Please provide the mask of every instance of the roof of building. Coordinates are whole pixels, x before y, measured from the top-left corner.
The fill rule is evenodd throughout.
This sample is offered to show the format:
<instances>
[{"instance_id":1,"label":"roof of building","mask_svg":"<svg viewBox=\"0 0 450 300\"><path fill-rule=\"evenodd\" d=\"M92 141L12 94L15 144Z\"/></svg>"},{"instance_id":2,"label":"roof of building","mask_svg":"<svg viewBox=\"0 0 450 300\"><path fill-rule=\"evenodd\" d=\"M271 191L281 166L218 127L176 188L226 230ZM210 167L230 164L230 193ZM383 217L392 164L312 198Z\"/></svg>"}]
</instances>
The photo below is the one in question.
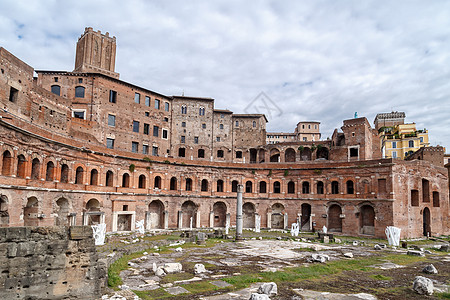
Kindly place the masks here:
<instances>
[{"instance_id":1,"label":"roof of building","mask_svg":"<svg viewBox=\"0 0 450 300\"><path fill-rule=\"evenodd\" d=\"M268 121L267 117L263 114L233 114L233 117L242 118L257 118L264 117L264 119L265 119L267 123Z\"/></svg>"},{"instance_id":2,"label":"roof of building","mask_svg":"<svg viewBox=\"0 0 450 300\"><path fill-rule=\"evenodd\" d=\"M201 97L185 96L172 96L172 98L178 98L186 100L197 100L210 101L214 101L214 99L213 98L205 97Z\"/></svg>"},{"instance_id":3,"label":"roof of building","mask_svg":"<svg viewBox=\"0 0 450 300\"><path fill-rule=\"evenodd\" d=\"M229 110L225 109L214 109L213 112L218 113L232 114L233 112Z\"/></svg>"}]
</instances>

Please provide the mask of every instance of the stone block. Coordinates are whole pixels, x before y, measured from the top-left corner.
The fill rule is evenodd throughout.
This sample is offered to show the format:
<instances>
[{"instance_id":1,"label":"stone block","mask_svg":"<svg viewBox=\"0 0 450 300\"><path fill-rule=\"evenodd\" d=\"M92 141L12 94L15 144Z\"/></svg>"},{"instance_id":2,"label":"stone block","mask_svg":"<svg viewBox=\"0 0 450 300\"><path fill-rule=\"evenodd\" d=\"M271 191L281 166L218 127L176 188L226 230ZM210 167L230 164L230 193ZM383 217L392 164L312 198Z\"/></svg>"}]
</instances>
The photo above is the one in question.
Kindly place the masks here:
<instances>
[{"instance_id":1,"label":"stone block","mask_svg":"<svg viewBox=\"0 0 450 300\"><path fill-rule=\"evenodd\" d=\"M26 242L20 243L18 244L17 255L23 257L33 255L35 252L35 248L36 242L32 241L28 241L30 242Z\"/></svg>"},{"instance_id":2,"label":"stone block","mask_svg":"<svg viewBox=\"0 0 450 300\"><path fill-rule=\"evenodd\" d=\"M18 245L15 243L9 243L8 245L7 252L7 256L11 258L17 256Z\"/></svg>"},{"instance_id":3,"label":"stone block","mask_svg":"<svg viewBox=\"0 0 450 300\"><path fill-rule=\"evenodd\" d=\"M8 227L10 228L5 228L6 230L6 241L15 241L13 242L21 241L27 241L31 233L31 228L29 227Z\"/></svg>"},{"instance_id":4,"label":"stone block","mask_svg":"<svg viewBox=\"0 0 450 300\"><path fill-rule=\"evenodd\" d=\"M92 238L92 233L93 235L92 228L89 226L71 226L69 229L69 238L72 240L81 240L89 238Z\"/></svg>"}]
</instances>

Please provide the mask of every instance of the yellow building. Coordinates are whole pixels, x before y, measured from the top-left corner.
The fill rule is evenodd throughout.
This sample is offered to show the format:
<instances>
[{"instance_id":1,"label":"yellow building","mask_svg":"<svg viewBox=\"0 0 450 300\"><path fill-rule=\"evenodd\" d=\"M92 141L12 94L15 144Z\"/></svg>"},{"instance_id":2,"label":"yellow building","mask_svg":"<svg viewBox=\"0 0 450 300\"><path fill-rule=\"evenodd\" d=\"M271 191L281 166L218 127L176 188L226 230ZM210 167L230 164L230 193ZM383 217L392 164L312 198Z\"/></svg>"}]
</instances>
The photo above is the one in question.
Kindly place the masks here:
<instances>
[{"instance_id":1,"label":"yellow building","mask_svg":"<svg viewBox=\"0 0 450 300\"><path fill-rule=\"evenodd\" d=\"M410 154L418 150L422 147L429 146L428 133L427 129L420 130L416 130L415 123L410 123L408 124L400 124L392 126L383 126L378 129L381 140L381 146L383 158L396 158L403 159Z\"/></svg>"}]
</instances>

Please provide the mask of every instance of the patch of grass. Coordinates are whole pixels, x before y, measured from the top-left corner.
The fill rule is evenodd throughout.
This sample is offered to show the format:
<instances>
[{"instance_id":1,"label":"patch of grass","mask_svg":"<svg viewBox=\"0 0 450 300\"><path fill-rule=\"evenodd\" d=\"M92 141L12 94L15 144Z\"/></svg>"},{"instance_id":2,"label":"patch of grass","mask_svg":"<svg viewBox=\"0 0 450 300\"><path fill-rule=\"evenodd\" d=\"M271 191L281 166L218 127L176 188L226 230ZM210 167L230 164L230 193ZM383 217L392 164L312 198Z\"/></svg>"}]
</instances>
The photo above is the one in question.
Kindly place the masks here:
<instances>
[{"instance_id":1,"label":"patch of grass","mask_svg":"<svg viewBox=\"0 0 450 300\"><path fill-rule=\"evenodd\" d=\"M157 289L148 291L137 291L133 290L134 293L139 297L144 300L161 299L174 297L174 296L166 292L163 288L161 288Z\"/></svg>"},{"instance_id":2,"label":"patch of grass","mask_svg":"<svg viewBox=\"0 0 450 300\"><path fill-rule=\"evenodd\" d=\"M406 265L426 260L427 258L425 257L415 256L403 254L388 254L382 257L383 260L391 261L393 263L401 265Z\"/></svg>"},{"instance_id":3,"label":"patch of grass","mask_svg":"<svg viewBox=\"0 0 450 300\"><path fill-rule=\"evenodd\" d=\"M168 283L173 283L174 281L187 280L193 278L193 275L189 273L185 272L181 272L179 273L168 274L166 275L160 280L161 284Z\"/></svg>"},{"instance_id":4,"label":"patch of grass","mask_svg":"<svg viewBox=\"0 0 450 300\"><path fill-rule=\"evenodd\" d=\"M369 276L376 280L392 280L392 277L381 275L383 274L378 274L374 275L371 275Z\"/></svg>"},{"instance_id":5,"label":"patch of grass","mask_svg":"<svg viewBox=\"0 0 450 300\"><path fill-rule=\"evenodd\" d=\"M112 264L111 265L108 270L108 286L116 290L118 286L122 284L122 280L120 277L120 272L126 269L128 269L128 261L142 256L144 251L139 251L141 252L138 252L126 255L123 256Z\"/></svg>"},{"instance_id":6,"label":"patch of grass","mask_svg":"<svg viewBox=\"0 0 450 300\"><path fill-rule=\"evenodd\" d=\"M445 292L443 293L438 293L434 294L439 298L444 299L450 299L450 292Z\"/></svg>"},{"instance_id":7,"label":"patch of grass","mask_svg":"<svg viewBox=\"0 0 450 300\"><path fill-rule=\"evenodd\" d=\"M245 274L243 275L239 275L226 278L223 278L224 281L228 283L233 285L236 289L242 289L248 287L250 284L261 281L261 277L259 277L255 274Z\"/></svg>"},{"instance_id":8,"label":"patch of grass","mask_svg":"<svg viewBox=\"0 0 450 300\"><path fill-rule=\"evenodd\" d=\"M183 285L184 288L194 294L202 293L219 290L224 288L220 288L210 283L205 281L200 281L202 282L195 282L188 284Z\"/></svg>"}]
</instances>

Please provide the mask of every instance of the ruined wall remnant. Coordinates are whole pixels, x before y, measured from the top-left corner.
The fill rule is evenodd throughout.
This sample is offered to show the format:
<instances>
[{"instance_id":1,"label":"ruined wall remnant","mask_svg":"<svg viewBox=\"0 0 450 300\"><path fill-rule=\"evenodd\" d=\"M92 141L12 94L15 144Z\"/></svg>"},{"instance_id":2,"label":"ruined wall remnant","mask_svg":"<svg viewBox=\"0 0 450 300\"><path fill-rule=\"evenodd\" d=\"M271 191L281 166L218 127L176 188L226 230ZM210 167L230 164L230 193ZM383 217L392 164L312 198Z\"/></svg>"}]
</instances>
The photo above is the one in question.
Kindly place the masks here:
<instances>
[{"instance_id":1,"label":"ruined wall remnant","mask_svg":"<svg viewBox=\"0 0 450 300\"><path fill-rule=\"evenodd\" d=\"M18 227L0 228L0 299L95 299L101 297L101 288L105 280L106 272L104 267L98 265L98 260L92 235L92 229L88 226L82 226L62 227Z\"/></svg>"}]
</instances>

